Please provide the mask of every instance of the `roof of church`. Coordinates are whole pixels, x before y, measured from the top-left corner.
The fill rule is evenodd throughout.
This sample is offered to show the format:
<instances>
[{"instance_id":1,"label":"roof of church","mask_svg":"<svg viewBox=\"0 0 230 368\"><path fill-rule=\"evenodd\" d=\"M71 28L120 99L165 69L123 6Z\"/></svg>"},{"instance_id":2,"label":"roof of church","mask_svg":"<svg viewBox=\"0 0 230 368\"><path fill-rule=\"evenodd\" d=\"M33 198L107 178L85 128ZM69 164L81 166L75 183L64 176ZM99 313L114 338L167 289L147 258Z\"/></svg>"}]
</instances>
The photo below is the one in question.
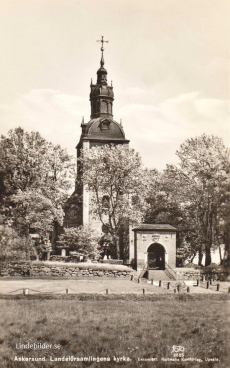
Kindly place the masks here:
<instances>
[{"instance_id":1,"label":"roof of church","mask_svg":"<svg viewBox=\"0 0 230 368\"><path fill-rule=\"evenodd\" d=\"M97 137L112 138L110 137L121 139L125 139L125 134L122 126L114 120L110 118L106 117L100 117L98 118L92 119L87 123L83 136L84 137L88 136L86 137L90 138L90 136ZM100 125L104 123L107 124L108 128L107 129L103 129L102 125Z\"/></svg>"},{"instance_id":2,"label":"roof of church","mask_svg":"<svg viewBox=\"0 0 230 368\"><path fill-rule=\"evenodd\" d=\"M133 231L144 230L164 230L177 231L177 229L171 225L169 224L142 224L133 229Z\"/></svg>"},{"instance_id":3,"label":"roof of church","mask_svg":"<svg viewBox=\"0 0 230 368\"><path fill-rule=\"evenodd\" d=\"M104 72L102 73L107 73L107 70L103 67L102 66L98 69L97 73ZM104 65L104 64L103 63L103 65Z\"/></svg>"}]
</instances>

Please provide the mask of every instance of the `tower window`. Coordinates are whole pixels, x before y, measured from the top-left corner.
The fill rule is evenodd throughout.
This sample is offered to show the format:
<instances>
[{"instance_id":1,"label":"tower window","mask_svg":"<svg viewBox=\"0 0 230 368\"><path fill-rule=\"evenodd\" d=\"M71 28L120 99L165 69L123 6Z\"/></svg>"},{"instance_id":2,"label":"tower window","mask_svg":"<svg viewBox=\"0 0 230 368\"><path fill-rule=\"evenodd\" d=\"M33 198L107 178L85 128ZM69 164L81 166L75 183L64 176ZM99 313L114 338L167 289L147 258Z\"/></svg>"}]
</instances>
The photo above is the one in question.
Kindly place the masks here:
<instances>
[{"instance_id":1,"label":"tower window","mask_svg":"<svg viewBox=\"0 0 230 368\"><path fill-rule=\"evenodd\" d=\"M107 113L107 101L104 101L104 99L101 103L101 112L103 113Z\"/></svg>"},{"instance_id":2,"label":"tower window","mask_svg":"<svg viewBox=\"0 0 230 368\"><path fill-rule=\"evenodd\" d=\"M100 122L99 126L101 130L109 130L110 128L110 121L106 120L104 120Z\"/></svg>"}]
</instances>

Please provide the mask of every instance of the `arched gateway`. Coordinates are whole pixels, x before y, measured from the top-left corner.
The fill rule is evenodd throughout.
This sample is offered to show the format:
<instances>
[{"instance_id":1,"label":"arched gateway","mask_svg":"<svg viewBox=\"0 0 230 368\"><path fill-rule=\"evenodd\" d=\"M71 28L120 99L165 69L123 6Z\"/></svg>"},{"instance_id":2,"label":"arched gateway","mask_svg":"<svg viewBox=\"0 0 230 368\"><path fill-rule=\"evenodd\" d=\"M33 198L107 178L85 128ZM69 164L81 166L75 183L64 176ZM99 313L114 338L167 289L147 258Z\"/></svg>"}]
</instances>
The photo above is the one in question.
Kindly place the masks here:
<instances>
[{"instance_id":1,"label":"arched gateway","mask_svg":"<svg viewBox=\"0 0 230 368\"><path fill-rule=\"evenodd\" d=\"M131 238L131 245L134 244L133 251L130 247L130 254L131 258L135 261L136 267L138 272L143 272L147 270L152 270L151 274L160 270L164 270L170 268L174 269L176 266L176 228L168 224L141 224L133 229L133 242Z\"/></svg>"},{"instance_id":2,"label":"arched gateway","mask_svg":"<svg viewBox=\"0 0 230 368\"><path fill-rule=\"evenodd\" d=\"M150 269L155 269L164 270L165 268L165 249L161 244L157 243L154 243L150 245L147 250L147 268Z\"/></svg>"}]
</instances>

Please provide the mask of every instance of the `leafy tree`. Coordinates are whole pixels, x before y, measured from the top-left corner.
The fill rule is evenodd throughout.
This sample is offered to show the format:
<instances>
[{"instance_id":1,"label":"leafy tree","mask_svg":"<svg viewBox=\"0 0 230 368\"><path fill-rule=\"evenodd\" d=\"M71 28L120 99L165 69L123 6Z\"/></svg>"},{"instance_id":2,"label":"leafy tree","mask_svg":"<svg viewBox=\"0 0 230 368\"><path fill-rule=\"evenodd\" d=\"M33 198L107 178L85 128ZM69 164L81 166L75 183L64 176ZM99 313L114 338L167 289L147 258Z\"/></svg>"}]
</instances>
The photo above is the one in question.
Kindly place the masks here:
<instances>
[{"instance_id":1,"label":"leafy tree","mask_svg":"<svg viewBox=\"0 0 230 368\"><path fill-rule=\"evenodd\" d=\"M29 133L20 128L8 131L8 137L2 136L0 143L0 185L2 189L1 206L1 211L5 216L7 220L11 219L21 235L25 229L24 235L27 235L30 227L32 227L41 233L52 230L52 242L54 242L57 225L62 223L63 217L63 213L62 208L67 198L74 181L74 160L59 146L46 141L37 131Z\"/></svg>"},{"instance_id":2,"label":"leafy tree","mask_svg":"<svg viewBox=\"0 0 230 368\"><path fill-rule=\"evenodd\" d=\"M177 227L179 225L184 223L184 216L181 206L175 198L172 190L170 190L169 184L164 174L156 171L157 170L148 170L148 190L146 200L147 205L145 211L144 218L144 222L149 223L168 223Z\"/></svg>"},{"instance_id":3,"label":"leafy tree","mask_svg":"<svg viewBox=\"0 0 230 368\"><path fill-rule=\"evenodd\" d=\"M80 159L80 167L84 168L80 174L83 184L87 186L91 194L91 211L93 215L99 218L106 232L111 234L116 251L117 258L120 258L119 233L127 222L139 222L142 218L142 213L143 209L145 188L144 174L140 157L135 151L124 145L105 145L101 147L94 147L88 150L83 150Z\"/></svg>"},{"instance_id":4,"label":"leafy tree","mask_svg":"<svg viewBox=\"0 0 230 368\"><path fill-rule=\"evenodd\" d=\"M14 229L8 226L0 225L0 260L4 262L15 260L29 260L36 255L36 250L34 246L33 241L28 237L19 237L17 233L16 233Z\"/></svg>"},{"instance_id":5,"label":"leafy tree","mask_svg":"<svg viewBox=\"0 0 230 368\"><path fill-rule=\"evenodd\" d=\"M169 187L176 199L183 209L183 212L190 222L190 230L193 234L193 248L198 249L200 254L200 261L204 252L205 254L205 265L208 266L211 262L211 249L220 245L220 233L221 209L225 202L223 194L223 188L227 183L229 172L229 151L224 145L220 138L203 134L202 136L186 140L177 153L180 161L178 166L168 166L165 174L167 181Z\"/></svg>"},{"instance_id":6,"label":"leafy tree","mask_svg":"<svg viewBox=\"0 0 230 368\"><path fill-rule=\"evenodd\" d=\"M95 233L93 229L87 226L81 226L77 228L71 227L73 228L65 228L64 233L59 236L58 244L64 247L68 247L71 250L76 252L78 256L87 256L94 259L99 257L100 253L98 241L99 241L98 237Z\"/></svg>"},{"instance_id":7,"label":"leafy tree","mask_svg":"<svg viewBox=\"0 0 230 368\"><path fill-rule=\"evenodd\" d=\"M220 208L220 212L219 233L219 242L224 244L225 246L225 251L223 256L221 253L221 249L220 251L220 255L221 263L227 267L229 270L230 268L230 210L229 212L230 204L230 177L228 177L228 179L222 184L221 191L222 202Z\"/></svg>"},{"instance_id":8,"label":"leafy tree","mask_svg":"<svg viewBox=\"0 0 230 368\"><path fill-rule=\"evenodd\" d=\"M11 196L11 200L14 205L12 212L12 216L13 226L18 230L19 234L28 236L30 229L33 229L42 236L46 237L53 229L55 222L62 226L63 218L64 213L61 206L58 202L56 203L41 193L43 192L39 189L35 190L19 191L15 194Z\"/></svg>"},{"instance_id":9,"label":"leafy tree","mask_svg":"<svg viewBox=\"0 0 230 368\"><path fill-rule=\"evenodd\" d=\"M6 194L14 194L18 190L24 191L33 188L43 190L46 195L52 196L52 194L59 195L61 199L64 193L72 188L72 183L74 164L71 157L59 146L46 141L38 132L27 133L21 128L17 128L8 132L8 137L1 136L0 149L0 171Z\"/></svg>"},{"instance_id":10,"label":"leafy tree","mask_svg":"<svg viewBox=\"0 0 230 368\"><path fill-rule=\"evenodd\" d=\"M188 238L192 242L193 236L190 227L190 220L182 205L174 194L174 183L168 180L167 175L152 169L148 171L148 189L146 199L146 204L144 216L144 223L167 223L176 227L178 231L177 234L177 260L178 266L182 266L187 259L195 257L197 251L193 247L188 244Z\"/></svg>"}]
</instances>

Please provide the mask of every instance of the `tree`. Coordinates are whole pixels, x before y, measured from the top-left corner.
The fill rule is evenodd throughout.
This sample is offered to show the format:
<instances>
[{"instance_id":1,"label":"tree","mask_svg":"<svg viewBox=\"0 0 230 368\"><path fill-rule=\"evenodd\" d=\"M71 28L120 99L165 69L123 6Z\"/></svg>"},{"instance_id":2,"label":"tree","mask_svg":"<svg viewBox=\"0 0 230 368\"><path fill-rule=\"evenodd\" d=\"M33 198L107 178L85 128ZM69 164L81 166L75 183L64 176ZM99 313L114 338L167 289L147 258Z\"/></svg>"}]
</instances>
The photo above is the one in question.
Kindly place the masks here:
<instances>
[{"instance_id":1,"label":"tree","mask_svg":"<svg viewBox=\"0 0 230 368\"><path fill-rule=\"evenodd\" d=\"M87 256L94 259L99 257L100 253L98 241L99 241L98 237L95 233L93 229L87 226L81 226L77 228L71 227L73 228L65 228L64 233L59 236L58 244L64 247L68 247L71 250L76 252L78 256Z\"/></svg>"},{"instance_id":2,"label":"tree","mask_svg":"<svg viewBox=\"0 0 230 368\"><path fill-rule=\"evenodd\" d=\"M35 190L18 191L18 193L11 196L11 200L14 205L12 210L12 214L13 226L17 229L19 234L28 236L30 229L34 229L37 233L43 237L47 237L47 236L53 229L55 222L62 226L64 214L61 205L43 195L40 189Z\"/></svg>"},{"instance_id":3,"label":"tree","mask_svg":"<svg viewBox=\"0 0 230 368\"><path fill-rule=\"evenodd\" d=\"M144 216L144 222L149 223L168 223L177 227L184 222L184 218L182 209L180 205L176 200L172 190L170 190L169 185L166 178L164 174L159 172L155 170L148 170L148 190L146 198L146 203L147 203Z\"/></svg>"},{"instance_id":4,"label":"tree","mask_svg":"<svg viewBox=\"0 0 230 368\"><path fill-rule=\"evenodd\" d=\"M79 159L82 170L80 177L84 185L86 185L91 194L91 211L93 215L98 217L103 225L103 228L112 236L117 258L120 258L120 254L119 235L123 227L129 222L134 223L139 222L142 218L145 188L144 174L140 157L135 151L124 145L105 145L101 147L94 147L88 150L83 150Z\"/></svg>"},{"instance_id":5,"label":"tree","mask_svg":"<svg viewBox=\"0 0 230 368\"><path fill-rule=\"evenodd\" d=\"M178 166L168 166L165 174L167 178L167 182L177 201L181 204L184 213L190 221L190 229L193 233L194 246L199 250L200 256L200 261L204 252L205 254L205 267L211 263L211 249L219 245L220 235L221 209L225 201L222 191L223 186L225 186L227 181L230 169L229 162L229 151L224 145L220 138L203 134L202 136L186 140L177 153L180 161Z\"/></svg>"},{"instance_id":6,"label":"tree","mask_svg":"<svg viewBox=\"0 0 230 368\"><path fill-rule=\"evenodd\" d=\"M177 227L177 258L178 266L183 265L186 260L196 255L196 251L188 243L188 236L191 242L190 220L182 205L174 193L174 185L173 180L169 181L166 174L159 172L153 169L148 170L148 187L146 199L146 205L143 219L145 223L167 223Z\"/></svg>"},{"instance_id":7,"label":"tree","mask_svg":"<svg viewBox=\"0 0 230 368\"><path fill-rule=\"evenodd\" d=\"M18 231L19 228L21 235L24 228L25 232L26 236L31 226L39 232L50 231L52 227L52 242L54 242L57 225L62 223L63 217L63 213L62 208L74 183L74 162L71 156L59 146L46 141L38 132L27 133L21 128L8 131L8 137L2 136L0 144L0 185L2 189L1 206L1 210L7 220L10 218ZM21 220L25 215L25 221Z\"/></svg>"},{"instance_id":8,"label":"tree","mask_svg":"<svg viewBox=\"0 0 230 368\"><path fill-rule=\"evenodd\" d=\"M228 177L228 179L222 184L221 191L222 202L220 208L220 226L219 231L220 243L223 243L225 246L225 250L223 256L219 247L220 252L220 256L221 262L224 265L229 269L230 269L230 210L229 212L230 204L230 177Z\"/></svg>"},{"instance_id":9,"label":"tree","mask_svg":"<svg viewBox=\"0 0 230 368\"><path fill-rule=\"evenodd\" d=\"M6 226L0 225L0 260L4 262L15 260L30 260L31 258L36 256L36 251L34 247L33 241L28 237L19 237L13 228Z\"/></svg>"},{"instance_id":10,"label":"tree","mask_svg":"<svg viewBox=\"0 0 230 368\"><path fill-rule=\"evenodd\" d=\"M46 141L38 132L27 133L21 127L8 131L8 137L1 136L0 149L0 170L5 194L14 194L18 190L24 191L31 188L40 189L48 196L59 195L61 200L65 193L72 188L73 183L74 165L72 157L68 155L66 151L59 146Z\"/></svg>"}]
</instances>

